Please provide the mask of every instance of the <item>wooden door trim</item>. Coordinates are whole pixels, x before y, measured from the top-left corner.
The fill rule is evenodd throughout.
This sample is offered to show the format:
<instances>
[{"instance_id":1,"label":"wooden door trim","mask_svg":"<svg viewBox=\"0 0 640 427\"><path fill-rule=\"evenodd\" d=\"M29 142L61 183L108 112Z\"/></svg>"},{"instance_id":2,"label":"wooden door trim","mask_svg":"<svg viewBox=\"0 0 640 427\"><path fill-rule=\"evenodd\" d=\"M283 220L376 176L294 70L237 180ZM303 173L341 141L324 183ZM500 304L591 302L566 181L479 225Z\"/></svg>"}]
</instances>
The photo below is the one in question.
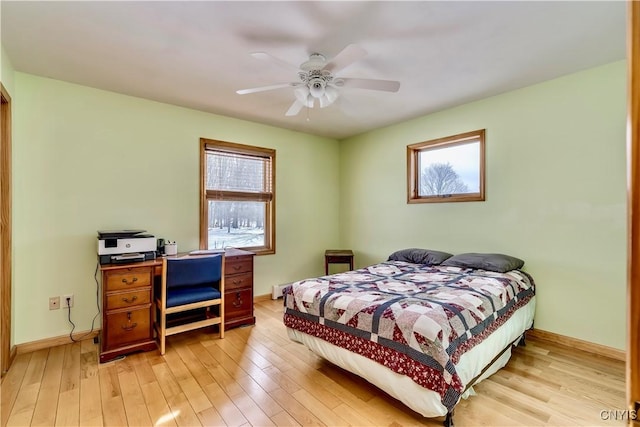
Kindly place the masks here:
<instances>
[{"instance_id":1,"label":"wooden door trim","mask_svg":"<svg viewBox=\"0 0 640 427\"><path fill-rule=\"evenodd\" d=\"M627 401L629 409L636 410L640 399L640 259L640 1L628 1L627 53L628 67L628 132L627 136L628 168L628 261L627 308L628 324L626 376L627 390Z\"/></svg>"},{"instance_id":2,"label":"wooden door trim","mask_svg":"<svg viewBox=\"0 0 640 427\"><path fill-rule=\"evenodd\" d=\"M11 264L11 258L12 254L11 247L12 226L11 215L12 208L11 185L11 99L4 86L0 82L0 119L1 123L0 128L0 298L0 371L2 376L9 368L16 352L11 350L11 289L12 285Z\"/></svg>"}]
</instances>

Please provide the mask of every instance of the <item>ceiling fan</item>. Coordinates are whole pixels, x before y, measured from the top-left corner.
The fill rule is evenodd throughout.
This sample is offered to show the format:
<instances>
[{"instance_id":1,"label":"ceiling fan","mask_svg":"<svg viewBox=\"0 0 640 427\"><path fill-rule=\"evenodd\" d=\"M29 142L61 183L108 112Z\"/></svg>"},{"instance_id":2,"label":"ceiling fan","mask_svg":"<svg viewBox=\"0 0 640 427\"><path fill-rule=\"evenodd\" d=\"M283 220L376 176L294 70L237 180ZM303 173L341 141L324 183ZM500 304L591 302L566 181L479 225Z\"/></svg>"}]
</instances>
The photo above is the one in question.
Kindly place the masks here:
<instances>
[{"instance_id":1,"label":"ceiling fan","mask_svg":"<svg viewBox=\"0 0 640 427\"><path fill-rule=\"evenodd\" d=\"M347 87L392 92L398 92L401 82L389 80L337 77L334 74L355 62L365 57L368 53L361 47L351 43L329 61L320 53L312 53L307 61L297 67L264 52L257 52L250 54L255 58L266 60L290 70L296 70L300 81L285 83L280 83L267 86L237 90L238 94L243 95L289 87L294 88L295 100L285 115L294 116L298 114L303 107L314 108L316 100L321 108L331 105L338 97L340 88Z\"/></svg>"}]
</instances>

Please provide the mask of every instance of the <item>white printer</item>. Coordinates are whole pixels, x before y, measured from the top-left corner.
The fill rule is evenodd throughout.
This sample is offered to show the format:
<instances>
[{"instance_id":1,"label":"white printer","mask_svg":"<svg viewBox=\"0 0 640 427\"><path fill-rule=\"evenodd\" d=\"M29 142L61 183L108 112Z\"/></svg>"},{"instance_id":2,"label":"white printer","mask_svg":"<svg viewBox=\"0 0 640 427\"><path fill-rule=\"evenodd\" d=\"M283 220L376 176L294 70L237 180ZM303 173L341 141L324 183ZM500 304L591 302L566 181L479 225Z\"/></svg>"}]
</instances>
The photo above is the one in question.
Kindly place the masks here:
<instances>
[{"instance_id":1,"label":"white printer","mask_svg":"<svg viewBox=\"0 0 640 427\"><path fill-rule=\"evenodd\" d=\"M111 231L98 231L98 255L100 264L113 264L152 260L156 258L157 242L156 238L152 235L146 234L146 230L115 230Z\"/></svg>"}]
</instances>

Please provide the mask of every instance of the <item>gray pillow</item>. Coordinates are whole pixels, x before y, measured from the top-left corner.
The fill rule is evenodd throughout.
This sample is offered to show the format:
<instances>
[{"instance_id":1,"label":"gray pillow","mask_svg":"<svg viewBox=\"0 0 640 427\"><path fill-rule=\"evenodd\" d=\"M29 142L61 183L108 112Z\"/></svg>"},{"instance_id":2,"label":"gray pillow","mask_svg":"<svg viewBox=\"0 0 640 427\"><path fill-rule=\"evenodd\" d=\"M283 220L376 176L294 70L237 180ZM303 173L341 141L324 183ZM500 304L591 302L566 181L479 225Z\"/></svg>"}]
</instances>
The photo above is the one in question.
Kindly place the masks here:
<instances>
[{"instance_id":1,"label":"gray pillow","mask_svg":"<svg viewBox=\"0 0 640 427\"><path fill-rule=\"evenodd\" d=\"M441 264L444 266L451 266L480 269L497 272L504 273L508 271L519 269L523 267L525 261L508 255L500 254L468 253L465 253L450 257Z\"/></svg>"},{"instance_id":2,"label":"gray pillow","mask_svg":"<svg viewBox=\"0 0 640 427\"><path fill-rule=\"evenodd\" d=\"M389 256L388 261L401 261L418 264L433 265L438 265L448 258L454 255L444 252L425 249L413 248L409 248L394 252Z\"/></svg>"}]
</instances>

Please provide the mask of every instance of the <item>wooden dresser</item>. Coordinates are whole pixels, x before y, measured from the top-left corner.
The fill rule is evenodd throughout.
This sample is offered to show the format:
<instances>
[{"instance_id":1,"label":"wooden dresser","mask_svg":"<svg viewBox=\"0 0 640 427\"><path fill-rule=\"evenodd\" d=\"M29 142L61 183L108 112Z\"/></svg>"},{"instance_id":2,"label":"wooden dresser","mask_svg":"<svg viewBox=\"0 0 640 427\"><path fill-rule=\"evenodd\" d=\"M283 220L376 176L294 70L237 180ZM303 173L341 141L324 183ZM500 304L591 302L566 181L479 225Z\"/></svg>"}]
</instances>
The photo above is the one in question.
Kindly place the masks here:
<instances>
[{"instance_id":1,"label":"wooden dresser","mask_svg":"<svg viewBox=\"0 0 640 427\"><path fill-rule=\"evenodd\" d=\"M157 261L147 261L133 264L115 265L104 265L100 267L102 274L102 323L100 345L100 363L106 362L122 355L136 351L148 351L156 348L153 330L153 294L152 290L155 271Z\"/></svg>"},{"instance_id":2,"label":"wooden dresser","mask_svg":"<svg viewBox=\"0 0 640 427\"><path fill-rule=\"evenodd\" d=\"M225 330L238 326L251 325L255 324L255 319L253 307L253 262L255 254L247 251L236 249L227 249L225 253L225 319Z\"/></svg>"}]
</instances>

